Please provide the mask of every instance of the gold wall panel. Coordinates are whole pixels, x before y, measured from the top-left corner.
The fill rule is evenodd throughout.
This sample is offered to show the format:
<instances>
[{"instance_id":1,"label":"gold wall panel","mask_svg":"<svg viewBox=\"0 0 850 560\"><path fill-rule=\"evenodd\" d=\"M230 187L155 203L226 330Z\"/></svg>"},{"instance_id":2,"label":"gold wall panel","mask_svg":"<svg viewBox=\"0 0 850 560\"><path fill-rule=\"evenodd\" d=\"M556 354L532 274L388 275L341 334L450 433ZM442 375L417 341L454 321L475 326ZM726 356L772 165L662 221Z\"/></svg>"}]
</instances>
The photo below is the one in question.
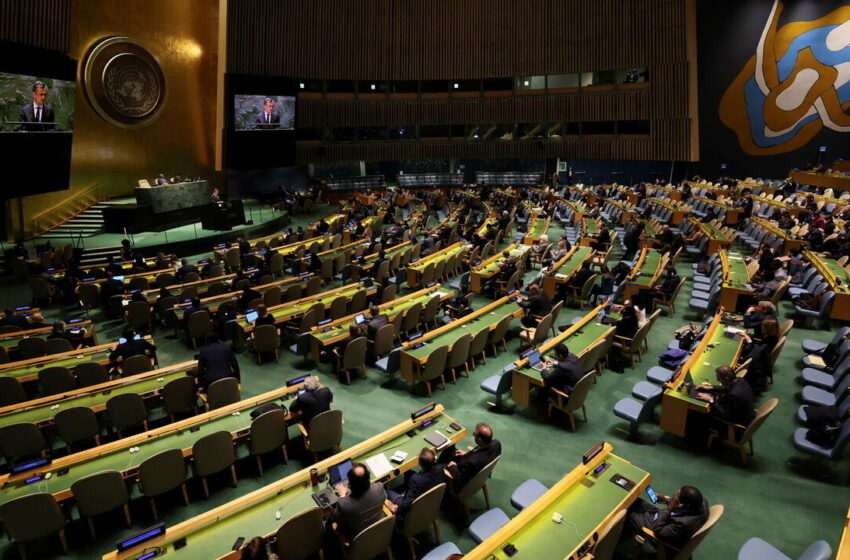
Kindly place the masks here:
<instances>
[{"instance_id":1,"label":"gold wall panel","mask_svg":"<svg viewBox=\"0 0 850 560\"><path fill-rule=\"evenodd\" d=\"M218 46L219 0L126 0L119 2L100 0L75 0L72 9L70 57L82 63L86 53L97 41L110 36L126 36L142 44L159 59L166 77L167 89L165 104L155 120L146 126L130 129L115 126L102 119L87 102L81 86L77 88L70 190L22 198L10 225L28 229L33 216L96 184L104 185L110 196L130 194L138 179L155 177L159 172L205 177L213 184L221 184L221 176L215 172L217 75L219 60Z\"/></svg>"}]
</instances>

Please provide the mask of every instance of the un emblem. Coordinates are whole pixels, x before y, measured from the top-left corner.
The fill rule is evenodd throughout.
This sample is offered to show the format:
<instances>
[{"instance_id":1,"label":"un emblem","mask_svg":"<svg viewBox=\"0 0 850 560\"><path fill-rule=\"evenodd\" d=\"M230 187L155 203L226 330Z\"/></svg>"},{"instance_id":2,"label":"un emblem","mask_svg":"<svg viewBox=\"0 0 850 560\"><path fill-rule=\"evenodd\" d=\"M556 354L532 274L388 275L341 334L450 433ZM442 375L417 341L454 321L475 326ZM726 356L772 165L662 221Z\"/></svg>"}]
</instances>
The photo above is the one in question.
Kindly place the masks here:
<instances>
[{"instance_id":1,"label":"un emblem","mask_svg":"<svg viewBox=\"0 0 850 560\"><path fill-rule=\"evenodd\" d=\"M153 120L164 104L166 89L165 77L157 58L146 49L137 43L125 37L112 37L100 41L91 48L85 58L83 77L84 91L89 102L98 114L107 121L120 126L131 127L147 124Z\"/></svg>"}]
</instances>

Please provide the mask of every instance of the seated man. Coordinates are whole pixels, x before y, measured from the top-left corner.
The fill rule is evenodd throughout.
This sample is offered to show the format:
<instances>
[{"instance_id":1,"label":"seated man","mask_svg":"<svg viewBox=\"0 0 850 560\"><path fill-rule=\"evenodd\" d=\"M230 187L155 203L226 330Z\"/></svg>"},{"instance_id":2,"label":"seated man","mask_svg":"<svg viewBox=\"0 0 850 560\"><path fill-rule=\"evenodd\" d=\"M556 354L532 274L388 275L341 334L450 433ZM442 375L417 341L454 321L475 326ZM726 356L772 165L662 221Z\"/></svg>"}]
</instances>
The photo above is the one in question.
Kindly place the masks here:
<instances>
[{"instance_id":1,"label":"seated man","mask_svg":"<svg viewBox=\"0 0 850 560\"><path fill-rule=\"evenodd\" d=\"M652 288L650 292L653 298L666 298L672 295L681 280L675 268L671 266L667 268L667 273L665 278L661 284Z\"/></svg>"},{"instance_id":2,"label":"seated man","mask_svg":"<svg viewBox=\"0 0 850 560\"><path fill-rule=\"evenodd\" d=\"M757 305L748 308L744 316L744 326L753 330L753 338L761 339L762 335L761 330L761 323L767 318L776 319L777 315L776 309L772 302L765 300L760 300Z\"/></svg>"},{"instance_id":3,"label":"seated man","mask_svg":"<svg viewBox=\"0 0 850 560\"><path fill-rule=\"evenodd\" d=\"M60 320L53 323L51 333L47 336L47 340L61 338L69 341L75 348L79 348L81 345L81 339L86 333L85 329L81 329L76 334L71 332L66 329L66 323Z\"/></svg>"},{"instance_id":4,"label":"seated man","mask_svg":"<svg viewBox=\"0 0 850 560\"><path fill-rule=\"evenodd\" d=\"M551 363L551 367L544 371L542 375L545 386L554 388L568 394L571 393L577 382L583 377L585 372L577 356L570 353L566 345L562 343L558 343L553 349Z\"/></svg>"},{"instance_id":5,"label":"seated man","mask_svg":"<svg viewBox=\"0 0 850 560\"><path fill-rule=\"evenodd\" d=\"M182 282L183 277L187 274L194 272L195 273L199 273L197 266L190 264L187 259L181 259L181 265L177 268L176 272L175 277L178 283Z\"/></svg>"},{"instance_id":6,"label":"seated man","mask_svg":"<svg viewBox=\"0 0 850 560\"><path fill-rule=\"evenodd\" d=\"M125 329L122 334L123 341L118 344L109 355L110 366L114 368L118 366L122 361L133 356L142 355L155 356L156 347L142 337L136 340L136 333L134 329L130 327Z\"/></svg>"},{"instance_id":7,"label":"seated man","mask_svg":"<svg viewBox=\"0 0 850 560\"><path fill-rule=\"evenodd\" d=\"M743 425L747 425L754 419L754 397L752 388L746 379L736 377L733 369L728 366L717 367L716 376L721 385L715 386L705 384L697 386L698 392L696 397L711 403L710 412L712 418L718 421ZM720 432L725 435L725 430Z\"/></svg>"},{"instance_id":8,"label":"seated man","mask_svg":"<svg viewBox=\"0 0 850 560\"><path fill-rule=\"evenodd\" d=\"M374 305L370 307L370 318L367 323L367 336L369 340L374 340L374 339L379 328L389 323L388 315L382 314L378 306Z\"/></svg>"},{"instance_id":9,"label":"seated man","mask_svg":"<svg viewBox=\"0 0 850 560\"><path fill-rule=\"evenodd\" d=\"M15 315L15 309L11 307L7 307L4 311L4 317L0 321L0 327L5 326L13 326L18 327L22 330L27 330L31 328L28 319L22 315Z\"/></svg>"},{"instance_id":10,"label":"seated man","mask_svg":"<svg viewBox=\"0 0 850 560\"><path fill-rule=\"evenodd\" d=\"M709 506L699 490L692 486L684 486L671 497L658 495L658 502L667 506L663 511L639 498L629 507L626 526L623 534L623 538L630 538L636 535L643 535L643 543L638 558L655 558L657 554L656 542L661 541L680 549L708 519ZM654 538L647 535L644 529L652 531Z\"/></svg>"},{"instance_id":11,"label":"seated man","mask_svg":"<svg viewBox=\"0 0 850 560\"><path fill-rule=\"evenodd\" d=\"M334 489L340 498L336 508L329 518L329 522L336 524L344 536L350 541L363 530L384 517L383 507L386 499L386 491L381 483L370 483L369 472L363 463L354 463L348 474L348 489L341 482Z\"/></svg>"},{"instance_id":12,"label":"seated man","mask_svg":"<svg viewBox=\"0 0 850 560\"><path fill-rule=\"evenodd\" d=\"M239 299L238 304L239 309L243 311L247 310L250 303L257 299L261 299L263 297L261 293L253 288L249 285L244 285L242 293Z\"/></svg>"},{"instance_id":13,"label":"seated man","mask_svg":"<svg viewBox=\"0 0 850 560\"><path fill-rule=\"evenodd\" d=\"M308 376L304 382L304 392L298 394L295 400L290 407L290 412L295 413L302 412L300 423L306 428L308 428L311 420L319 414L330 410L330 405L333 401L333 395L330 389L326 387L320 388L317 376Z\"/></svg>"},{"instance_id":14,"label":"seated man","mask_svg":"<svg viewBox=\"0 0 850 560\"><path fill-rule=\"evenodd\" d=\"M452 477L455 490L460 490L479 472L494 459L501 455L501 443L493 437L492 427L485 423L478 423L473 434L474 440L477 446L468 452L457 450L453 444L441 452L438 463L447 464L447 469Z\"/></svg>"},{"instance_id":15,"label":"seated man","mask_svg":"<svg viewBox=\"0 0 850 560\"><path fill-rule=\"evenodd\" d=\"M550 313L552 309L552 303L549 297L545 293L540 290L539 286L535 284L531 284L528 288L529 296L518 304L525 310L526 314L521 320L522 325L528 328L535 328L540 318Z\"/></svg>"},{"instance_id":16,"label":"seated man","mask_svg":"<svg viewBox=\"0 0 850 560\"><path fill-rule=\"evenodd\" d=\"M421 471L417 473L410 471L406 477L407 489L403 495L388 489L387 496L392 505L390 509L399 516L404 516L409 510L415 500L439 484L446 482L447 478L443 464L437 464L435 454L430 448L423 448L419 455L419 464Z\"/></svg>"}]
</instances>

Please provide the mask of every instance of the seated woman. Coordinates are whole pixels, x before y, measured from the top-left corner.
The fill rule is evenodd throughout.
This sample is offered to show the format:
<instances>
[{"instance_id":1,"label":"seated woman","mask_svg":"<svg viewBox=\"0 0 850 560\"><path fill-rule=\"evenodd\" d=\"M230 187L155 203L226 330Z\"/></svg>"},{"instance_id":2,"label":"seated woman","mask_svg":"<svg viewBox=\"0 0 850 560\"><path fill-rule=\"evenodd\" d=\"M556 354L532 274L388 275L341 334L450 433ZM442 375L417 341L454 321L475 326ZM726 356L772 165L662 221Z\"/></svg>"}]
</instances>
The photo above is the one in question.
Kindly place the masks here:
<instances>
[{"instance_id":1,"label":"seated woman","mask_svg":"<svg viewBox=\"0 0 850 560\"><path fill-rule=\"evenodd\" d=\"M633 304L625 304L620 311L621 318L614 324L615 330L615 339L614 346L620 346L621 349L626 347L622 339L633 339L639 328L637 312Z\"/></svg>"}]
</instances>

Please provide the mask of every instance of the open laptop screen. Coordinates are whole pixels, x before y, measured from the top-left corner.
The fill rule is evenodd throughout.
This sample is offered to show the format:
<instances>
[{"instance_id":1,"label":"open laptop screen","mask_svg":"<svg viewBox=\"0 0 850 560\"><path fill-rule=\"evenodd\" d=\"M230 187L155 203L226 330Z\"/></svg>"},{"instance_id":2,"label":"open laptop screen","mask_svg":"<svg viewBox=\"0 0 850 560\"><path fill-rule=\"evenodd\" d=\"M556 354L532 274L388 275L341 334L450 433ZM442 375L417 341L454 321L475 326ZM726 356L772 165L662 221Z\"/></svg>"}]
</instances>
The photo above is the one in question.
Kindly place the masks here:
<instances>
[{"instance_id":1,"label":"open laptop screen","mask_svg":"<svg viewBox=\"0 0 850 560\"><path fill-rule=\"evenodd\" d=\"M353 465L352 460L348 459L329 468L329 472L331 485L334 485L340 482L347 480L347 475Z\"/></svg>"}]
</instances>

